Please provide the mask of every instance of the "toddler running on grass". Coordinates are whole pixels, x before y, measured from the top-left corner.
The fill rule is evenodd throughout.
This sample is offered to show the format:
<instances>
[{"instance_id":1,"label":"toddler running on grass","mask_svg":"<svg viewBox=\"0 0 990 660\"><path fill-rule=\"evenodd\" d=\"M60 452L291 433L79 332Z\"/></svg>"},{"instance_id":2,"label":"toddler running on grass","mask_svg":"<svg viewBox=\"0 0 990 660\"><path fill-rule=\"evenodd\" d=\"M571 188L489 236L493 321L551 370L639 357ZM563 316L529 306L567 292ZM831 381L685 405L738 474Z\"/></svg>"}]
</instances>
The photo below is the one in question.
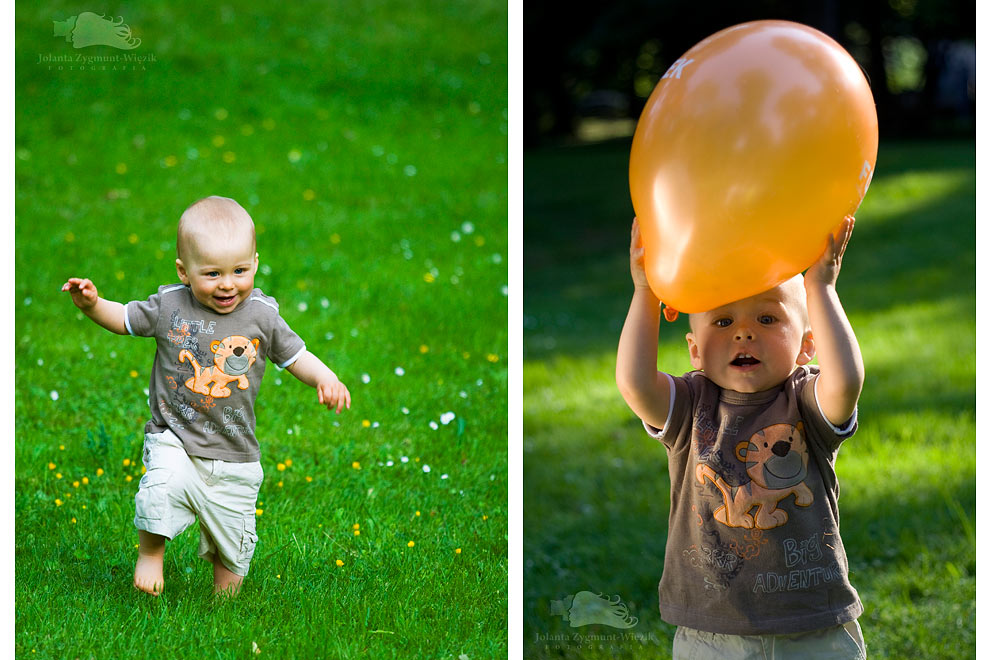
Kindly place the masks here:
<instances>
[{"instance_id":1,"label":"toddler running on grass","mask_svg":"<svg viewBox=\"0 0 990 660\"><path fill-rule=\"evenodd\" d=\"M768 291L689 317L688 351L695 370L678 378L657 370L660 303L647 284L637 223L633 224L630 257L634 294L618 346L616 379L625 401L643 421L648 433L665 444L671 481L671 504L665 560L659 588L661 618L677 626L672 657L720 660L751 658L852 660L865 657L865 646L857 620L864 608L849 581L847 559L839 533L838 488L834 465L839 446L857 429L857 405L865 373L858 343L834 288L854 224L848 216L813 267ZM819 366L808 365L817 354Z\"/></svg>"},{"instance_id":2,"label":"toddler running on grass","mask_svg":"<svg viewBox=\"0 0 990 660\"><path fill-rule=\"evenodd\" d=\"M236 594L247 574L257 540L255 515L257 496L263 480L259 444L255 434L254 405L268 359L317 391L319 403L339 413L352 402L347 388L321 360L307 350L303 340L281 319L276 301L253 286L258 264L254 224L249 214L233 199L214 196L194 202L182 215L178 224L176 269L181 284L163 285L149 299L122 304L101 298L91 280L72 277L62 287L86 316L113 333L156 338L157 345L149 390L151 417L145 428L143 458L146 469L135 498L139 546L133 586L156 597L164 590L163 561L165 544L199 518L200 528L199 555L213 565L214 593Z\"/></svg>"}]
</instances>

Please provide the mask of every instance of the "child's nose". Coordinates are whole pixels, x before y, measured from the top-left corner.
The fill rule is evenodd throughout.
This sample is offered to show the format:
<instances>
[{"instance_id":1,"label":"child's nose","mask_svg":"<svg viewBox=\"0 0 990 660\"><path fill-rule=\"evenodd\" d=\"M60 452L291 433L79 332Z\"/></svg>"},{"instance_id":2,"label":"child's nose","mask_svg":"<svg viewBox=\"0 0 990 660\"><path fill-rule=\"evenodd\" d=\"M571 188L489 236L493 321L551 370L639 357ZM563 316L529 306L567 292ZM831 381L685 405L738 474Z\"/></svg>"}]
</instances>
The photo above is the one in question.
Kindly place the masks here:
<instances>
[{"instance_id":1,"label":"child's nose","mask_svg":"<svg viewBox=\"0 0 990 660\"><path fill-rule=\"evenodd\" d=\"M736 330L736 340L752 340L754 337L752 330L747 326L739 325Z\"/></svg>"}]
</instances>

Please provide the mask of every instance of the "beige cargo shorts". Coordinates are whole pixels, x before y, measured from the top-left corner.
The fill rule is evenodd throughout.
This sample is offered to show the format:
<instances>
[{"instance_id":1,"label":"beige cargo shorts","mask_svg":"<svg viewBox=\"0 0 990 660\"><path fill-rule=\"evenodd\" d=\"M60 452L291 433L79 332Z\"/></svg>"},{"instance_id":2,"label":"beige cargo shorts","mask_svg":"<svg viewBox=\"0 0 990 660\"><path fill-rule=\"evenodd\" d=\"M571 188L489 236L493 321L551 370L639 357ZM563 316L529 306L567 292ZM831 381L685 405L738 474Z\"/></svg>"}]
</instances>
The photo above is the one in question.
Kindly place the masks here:
<instances>
[{"instance_id":1,"label":"beige cargo shorts","mask_svg":"<svg viewBox=\"0 0 990 660\"><path fill-rule=\"evenodd\" d=\"M212 563L217 556L228 570L240 576L246 576L257 543L256 524L256 506L258 494L264 475L260 462L238 463L188 456L179 437L168 430L162 433L145 435L143 459L147 472L142 476L135 499L136 511L134 522L137 529L172 539L186 529L198 518L200 525L199 556Z\"/></svg>"},{"instance_id":2,"label":"beige cargo shorts","mask_svg":"<svg viewBox=\"0 0 990 660\"><path fill-rule=\"evenodd\" d=\"M780 635L763 635L745 636L710 633L682 627L677 628L673 644L673 660L864 660L866 656L866 647L858 621L853 621L846 624L804 633Z\"/></svg>"}]
</instances>

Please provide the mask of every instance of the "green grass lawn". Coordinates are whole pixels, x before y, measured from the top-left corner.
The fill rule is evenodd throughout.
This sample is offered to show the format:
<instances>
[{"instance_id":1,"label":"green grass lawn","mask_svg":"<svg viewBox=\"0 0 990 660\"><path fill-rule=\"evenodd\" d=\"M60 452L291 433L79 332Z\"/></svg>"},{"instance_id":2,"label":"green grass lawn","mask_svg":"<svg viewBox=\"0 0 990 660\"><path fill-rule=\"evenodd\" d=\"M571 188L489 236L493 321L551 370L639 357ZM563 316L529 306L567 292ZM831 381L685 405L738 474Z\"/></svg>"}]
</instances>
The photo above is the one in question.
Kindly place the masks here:
<instances>
[{"instance_id":1,"label":"green grass lawn","mask_svg":"<svg viewBox=\"0 0 990 660\"><path fill-rule=\"evenodd\" d=\"M872 658L956 659L975 656L975 147L969 142L881 143L874 180L862 208L837 287L863 349L867 378L860 404L860 430L844 445L836 466L841 485L842 535L849 554L851 580L867 608L860 620ZM632 291L628 270L628 233L632 215L627 182L629 142L533 151L525 155L524 428L524 642L529 658L669 658L673 629L659 619L656 590L663 564L670 487L663 445L648 438L614 386L615 349ZM639 622L630 630L597 625L573 628L552 612L552 601L583 590L620 597ZM688 326L684 318L661 329L659 363L674 374L690 370L683 338Z\"/></svg>"},{"instance_id":2,"label":"green grass lawn","mask_svg":"<svg viewBox=\"0 0 990 660\"><path fill-rule=\"evenodd\" d=\"M155 55L141 64L38 62L42 55L120 56L125 52L102 45L78 50L52 34L52 25L87 8L69 3L17 3L16 82L16 655L31 658L238 657L384 657L481 658L503 656L507 649L507 190L507 40L504 2L296 2L270 6L184 2L109 5L142 41L134 55ZM198 531L193 527L168 545L165 566L166 592L155 600L130 586L138 539L132 523L154 342L109 334L83 317L59 288L69 275L91 277L105 297L124 302L148 297L160 284L174 282L175 223L186 205L211 193L238 199L256 220L261 269L255 284L279 300L284 318L351 389L353 407L339 417L318 406L315 391L270 366L256 406L265 480L260 493L259 544L239 598L220 604L210 597L211 567L196 557Z\"/></svg>"}]
</instances>

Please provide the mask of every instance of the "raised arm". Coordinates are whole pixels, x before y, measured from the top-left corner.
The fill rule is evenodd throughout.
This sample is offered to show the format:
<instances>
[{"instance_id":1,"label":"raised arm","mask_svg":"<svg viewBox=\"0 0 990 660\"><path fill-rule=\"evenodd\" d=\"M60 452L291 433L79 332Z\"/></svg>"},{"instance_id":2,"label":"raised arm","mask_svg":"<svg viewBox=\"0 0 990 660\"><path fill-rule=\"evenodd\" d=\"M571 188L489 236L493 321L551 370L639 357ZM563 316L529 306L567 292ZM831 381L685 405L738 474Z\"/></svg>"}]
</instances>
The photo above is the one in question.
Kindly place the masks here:
<instances>
[{"instance_id":1,"label":"raised arm","mask_svg":"<svg viewBox=\"0 0 990 660\"><path fill-rule=\"evenodd\" d=\"M287 367L287 370L304 383L318 390L318 402L329 410L335 408L338 415L344 407L350 409L351 399L350 394L347 388L331 370L317 357L307 350L297 360Z\"/></svg>"},{"instance_id":2,"label":"raised arm","mask_svg":"<svg viewBox=\"0 0 990 660\"><path fill-rule=\"evenodd\" d=\"M616 382L622 396L633 412L649 425L659 429L663 428L669 412L670 394L670 382L665 374L657 370L658 340L660 321L660 302L650 288L646 280L638 221L633 220L630 249L630 269L634 285L634 293L619 341L616 364Z\"/></svg>"},{"instance_id":3,"label":"raised arm","mask_svg":"<svg viewBox=\"0 0 990 660\"><path fill-rule=\"evenodd\" d=\"M88 279L72 277L60 289L64 292L69 292L75 305L87 316L99 325L112 332L123 335L128 333L125 322L126 312L125 306L121 303L100 298L94 284Z\"/></svg>"},{"instance_id":4,"label":"raised arm","mask_svg":"<svg viewBox=\"0 0 990 660\"><path fill-rule=\"evenodd\" d=\"M820 369L817 387L818 402L826 418L834 425L841 425L849 420L856 407L865 376L862 357L856 337L843 309L836 290L836 282L841 266L841 261L854 227L854 218L846 216L836 236L829 235L826 247L821 257L805 274L808 312Z\"/></svg>"}]
</instances>

